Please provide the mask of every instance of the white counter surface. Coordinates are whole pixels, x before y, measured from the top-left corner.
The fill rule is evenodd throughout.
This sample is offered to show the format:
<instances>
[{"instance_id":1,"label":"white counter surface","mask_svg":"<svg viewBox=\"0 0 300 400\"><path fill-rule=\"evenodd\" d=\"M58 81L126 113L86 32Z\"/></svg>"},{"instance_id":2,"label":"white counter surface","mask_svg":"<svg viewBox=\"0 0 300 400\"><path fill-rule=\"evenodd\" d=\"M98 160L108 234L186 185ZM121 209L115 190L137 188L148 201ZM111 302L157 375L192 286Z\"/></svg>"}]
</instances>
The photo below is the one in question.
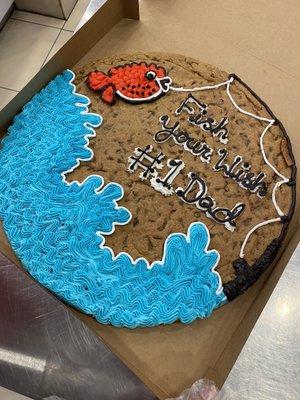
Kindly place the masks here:
<instances>
[{"instance_id":1,"label":"white counter surface","mask_svg":"<svg viewBox=\"0 0 300 400\"><path fill-rule=\"evenodd\" d=\"M221 392L221 400L295 400L300 399L300 246L299 244L283 273L283 274L248 339L225 383Z\"/></svg>"}]
</instances>

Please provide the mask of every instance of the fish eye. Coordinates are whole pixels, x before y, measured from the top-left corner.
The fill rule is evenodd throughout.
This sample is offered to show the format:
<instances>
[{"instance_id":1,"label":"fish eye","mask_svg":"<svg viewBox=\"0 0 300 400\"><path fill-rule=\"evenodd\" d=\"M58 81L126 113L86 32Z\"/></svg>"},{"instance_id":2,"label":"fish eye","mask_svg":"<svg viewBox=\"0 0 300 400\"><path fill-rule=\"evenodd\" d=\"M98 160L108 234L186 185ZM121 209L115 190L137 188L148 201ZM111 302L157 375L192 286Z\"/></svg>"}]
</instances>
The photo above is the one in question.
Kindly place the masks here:
<instances>
[{"instance_id":1,"label":"fish eye","mask_svg":"<svg viewBox=\"0 0 300 400\"><path fill-rule=\"evenodd\" d=\"M154 80L156 77L156 73L153 71L148 71L146 74L146 78L150 80Z\"/></svg>"}]
</instances>

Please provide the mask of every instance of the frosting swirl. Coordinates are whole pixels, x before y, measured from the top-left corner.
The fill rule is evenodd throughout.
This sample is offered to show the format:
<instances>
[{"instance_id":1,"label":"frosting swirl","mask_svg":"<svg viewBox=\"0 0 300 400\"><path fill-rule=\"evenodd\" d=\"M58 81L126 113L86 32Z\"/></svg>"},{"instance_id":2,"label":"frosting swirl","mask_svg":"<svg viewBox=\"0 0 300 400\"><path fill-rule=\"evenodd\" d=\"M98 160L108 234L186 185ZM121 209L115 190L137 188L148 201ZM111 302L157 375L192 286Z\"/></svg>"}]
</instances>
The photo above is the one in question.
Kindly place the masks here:
<instances>
[{"instance_id":1,"label":"frosting swirl","mask_svg":"<svg viewBox=\"0 0 300 400\"><path fill-rule=\"evenodd\" d=\"M14 250L27 270L33 277L63 300L86 313L94 316L99 322L132 328L139 326L152 326L171 323L177 320L190 324L194 319L206 317L226 300L219 275L214 269L218 265L219 255L216 250L208 250L209 232L203 223L195 223L190 226L186 235L182 233L174 233L166 239L163 258L149 266L147 260L140 258L134 261L128 253L121 253L115 256L111 248L105 247L103 234L112 234L116 226L128 223L132 215L126 208L118 206L117 202L123 195L123 188L115 182L104 185L103 177L92 175L83 182L67 182L65 174L78 166L80 162L89 160L94 156L88 145L88 138L95 135L94 127L101 125L102 119L99 115L88 112L89 99L76 93L73 83L74 74L68 70L52 81L26 104L14 121L2 143L0 154L0 213L5 231Z\"/></svg>"}]
</instances>

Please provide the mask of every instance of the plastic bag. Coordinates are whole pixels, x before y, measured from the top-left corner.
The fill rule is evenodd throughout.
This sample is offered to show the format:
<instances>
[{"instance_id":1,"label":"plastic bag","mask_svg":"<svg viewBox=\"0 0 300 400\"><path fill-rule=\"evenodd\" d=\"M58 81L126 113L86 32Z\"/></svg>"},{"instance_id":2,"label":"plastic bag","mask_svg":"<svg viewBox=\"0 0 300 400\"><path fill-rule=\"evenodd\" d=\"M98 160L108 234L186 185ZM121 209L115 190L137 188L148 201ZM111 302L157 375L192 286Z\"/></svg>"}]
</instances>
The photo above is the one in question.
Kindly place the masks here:
<instances>
[{"instance_id":1,"label":"plastic bag","mask_svg":"<svg viewBox=\"0 0 300 400\"><path fill-rule=\"evenodd\" d=\"M205 379L201 379L197 381L190 388L183 391L180 396L175 399L166 399L169 400L220 400L219 390L218 389L212 381Z\"/></svg>"}]
</instances>

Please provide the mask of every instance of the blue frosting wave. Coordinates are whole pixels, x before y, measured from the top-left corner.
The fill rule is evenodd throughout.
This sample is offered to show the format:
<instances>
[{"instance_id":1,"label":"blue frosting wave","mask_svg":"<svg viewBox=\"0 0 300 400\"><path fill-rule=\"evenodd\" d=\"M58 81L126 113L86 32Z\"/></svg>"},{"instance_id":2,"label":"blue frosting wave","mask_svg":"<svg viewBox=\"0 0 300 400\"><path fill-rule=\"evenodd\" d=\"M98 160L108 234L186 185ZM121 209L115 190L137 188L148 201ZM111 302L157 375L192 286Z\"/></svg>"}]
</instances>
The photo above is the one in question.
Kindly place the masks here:
<instances>
[{"instance_id":1,"label":"blue frosting wave","mask_svg":"<svg viewBox=\"0 0 300 400\"><path fill-rule=\"evenodd\" d=\"M75 86L71 83L74 76L69 70L58 76L28 102L14 121L2 143L0 154L0 214L4 229L14 250L26 268L32 276L66 302L88 314L92 315L100 322L121 327L154 326L160 324L168 324L178 320L184 323L191 323L194 319L207 317L226 300L222 290L220 276L214 271L220 256L216 250L207 250L210 240L207 228L201 223L192 223L186 235L179 233L170 235L166 240L163 259L153 263L150 267L144 258L133 260L126 252L115 256L112 250L104 246L104 234L112 233L116 225L127 224L132 216L126 208L118 206L117 202L123 195L123 189L119 184L111 183L105 185L101 176L90 176L83 183L67 182L64 173L75 168L81 160L90 160L94 154L88 147L88 137L96 135L93 128L100 125L102 119L99 115L88 112L89 99L75 92Z\"/></svg>"}]
</instances>

